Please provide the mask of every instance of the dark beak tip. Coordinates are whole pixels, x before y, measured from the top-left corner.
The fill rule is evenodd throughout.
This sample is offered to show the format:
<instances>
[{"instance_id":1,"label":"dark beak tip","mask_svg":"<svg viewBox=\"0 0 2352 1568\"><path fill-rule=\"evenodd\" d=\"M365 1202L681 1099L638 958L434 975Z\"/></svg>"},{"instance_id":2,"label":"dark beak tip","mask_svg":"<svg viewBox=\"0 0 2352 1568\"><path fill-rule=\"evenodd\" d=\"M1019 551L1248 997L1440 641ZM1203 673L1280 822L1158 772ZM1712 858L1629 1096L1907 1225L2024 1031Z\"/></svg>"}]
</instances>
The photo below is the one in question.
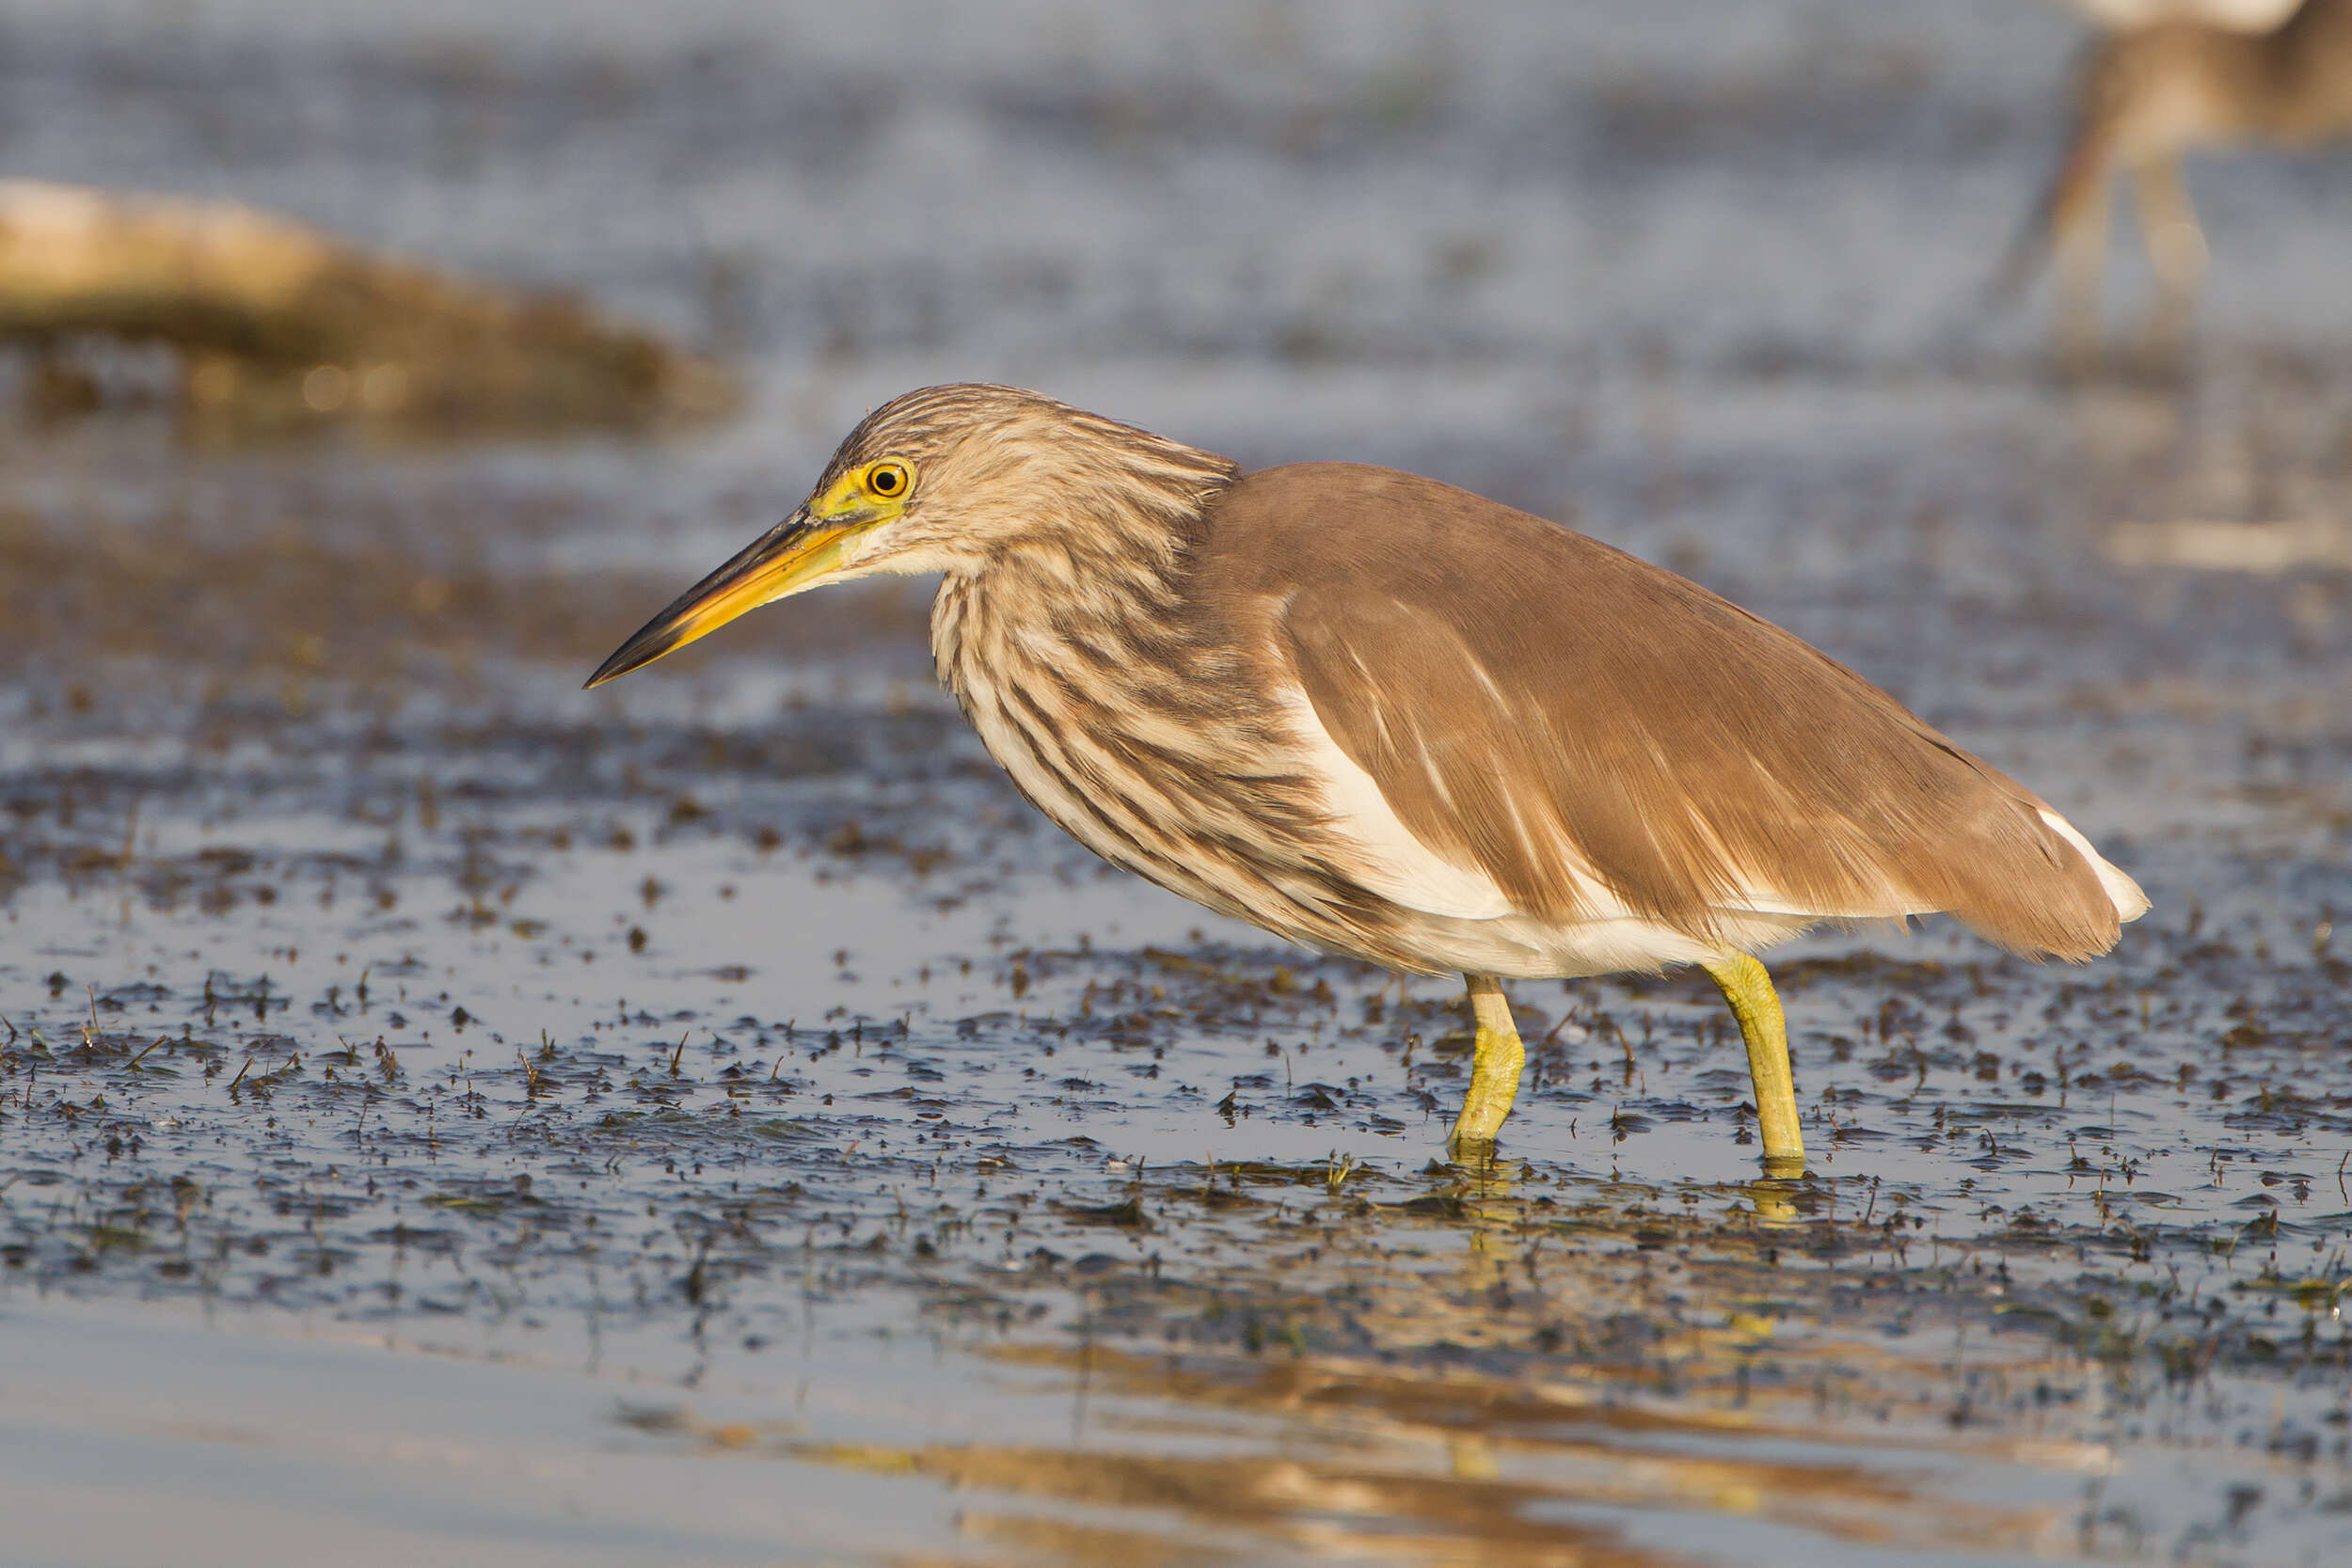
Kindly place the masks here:
<instances>
[{"instance_id":1,"label":"dark beak tip","mask_svg":"<svg viewBox=\"0 0 2352 1568\"><path fill-rule=\"evenodd\" d=\"M649 657L641 654L638 648L639 639L633 639L601 663L583 684L581 690L592 690L620 678L649 661Z\"/></svg>"},{"instance_id":2,"label":"dark beak tip","mask_svg":"<svg viewBox=\"0 0 2352 1568\"><path fill-rule=\"evenodd\" d=\"M797 513L686 592L624 642L589 677L580 689L591 690L631 673L661 657L700 634L690 631L694 613L709 595L733 580L805 522L804 515Z\"/></svg>"}]
</instances>

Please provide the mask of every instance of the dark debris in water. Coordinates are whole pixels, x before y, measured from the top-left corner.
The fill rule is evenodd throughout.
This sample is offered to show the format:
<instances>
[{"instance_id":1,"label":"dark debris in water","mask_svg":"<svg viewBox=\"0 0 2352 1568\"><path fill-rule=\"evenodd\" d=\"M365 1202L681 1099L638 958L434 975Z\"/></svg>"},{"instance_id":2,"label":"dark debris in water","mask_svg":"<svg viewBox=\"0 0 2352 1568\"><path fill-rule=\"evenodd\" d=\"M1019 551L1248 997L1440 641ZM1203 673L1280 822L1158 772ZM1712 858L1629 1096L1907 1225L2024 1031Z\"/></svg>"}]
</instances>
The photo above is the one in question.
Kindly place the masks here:
<instances>
[{"instance_id":1,"label":"dark debris in water","mask_svg":"<svg viewBox=\"0 0 2352 1568\"><path fill-rule=\"evenodd\" d=\"M240 744L9 775L10 946L0 980L0 1277L43 1292L176 1296L396 1327L466 1319L525 1338L581 1320L708 1343L773 1343L811 1309L905 1322L1006 1356L1060 1355L1082 1334L1096 1369L1138 1366L1187 1402L1375 1408L1434 1429L1508 1433L1515 1388L1573 1386L1602 1420L1710 1410L1789 1431L1893 1429L2011 1442L2231 1441L2318 1477L2345 1465L2352 1091L2336 1069L2352 1006L2326 951L2161 911L2099 968L2047 972L1938 934L1817 938L1783 965L1816 1168L1801 1181L1756 1178L1737 1037L1699 984L1638 978L1518 988L1532 1071L1502 1160L1470 1169L1433 1157L1460 1080L1466 1022L1451 988L1273 951L1227 927L1111 941L1089 919L1051 944L1010 941L1000 912L1126 891L1036 832L930 704L819 707L785 703L774 722L739 734L672 718L502 725L485 714L380 715L347 730L254 711ZM971 1484L1010 1461L940 1451L905 1462ZM24 720L61 743L104 728L69 705ZM341 763L399 757L417 783Z\"/></svg>"}]
</instances>

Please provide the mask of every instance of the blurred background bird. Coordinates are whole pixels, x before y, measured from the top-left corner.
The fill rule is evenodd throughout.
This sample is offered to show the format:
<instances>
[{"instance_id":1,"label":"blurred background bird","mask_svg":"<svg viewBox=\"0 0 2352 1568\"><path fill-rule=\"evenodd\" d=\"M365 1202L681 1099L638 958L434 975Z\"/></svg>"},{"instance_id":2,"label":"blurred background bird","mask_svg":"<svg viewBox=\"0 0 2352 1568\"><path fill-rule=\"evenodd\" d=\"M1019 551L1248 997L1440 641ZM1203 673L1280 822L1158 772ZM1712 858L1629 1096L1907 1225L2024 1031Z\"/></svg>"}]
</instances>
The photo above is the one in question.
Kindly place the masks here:
<instances>
[{"instance_id":1,"label":"blurred background bird","mask_svg":"<svg viewBox=\"0 0 2352 1568\"><path fill-rule=\"evenodd\" d=\"M1682 578L1568 530L1442 483L1375 466L1308 463L1243 475L1231 460L1013 388L948 385L912 392L878 408L843 441L803 506L654 617L594 673L591 688L627 673L766 603L822 583L882 574L942 573L931 626L935 664L994 757L1034 804L1100 856L1199 903L1309 946L1410 973L1461 973L1478 1022L1471 1079L1450 1141L1459 1150L1490 1147L1512 1104L1524 1056L1500 981L1703 966L1740 1019L1769 1161L1799 1163L1802 1146L1781 1006L1755 953L1822 923L1948 912L2014 952L2083 960L2107 950L2148 901L2049 806L1822 654Z\"/></svg>"},{"instance_id":2,"label":"blurred background bird","mask_svg":"<svg viewBox=\"0 0 2352 1568\"><path fill-rule=\"evenodd\" d=\"M2182 180L2181 159L2189 153L2254 142L2301 148L2352 134L2352 0L2077 0L2107 30L2087 47L2073 76L2071 130L2056 173L2004 264L1995 287L2004 293L2021 288L2047 256L2057 275L2058 347L2063 359L2080 366L2097 354L2101 294L2107 256L2111 186L2118 175L2130 178L2136 222L2155 277L2156 293L2145 330L2148 350L2159 361L2176 354L2193 311L2207 261L2208 246Z\"/></svg>"}]
</instances>

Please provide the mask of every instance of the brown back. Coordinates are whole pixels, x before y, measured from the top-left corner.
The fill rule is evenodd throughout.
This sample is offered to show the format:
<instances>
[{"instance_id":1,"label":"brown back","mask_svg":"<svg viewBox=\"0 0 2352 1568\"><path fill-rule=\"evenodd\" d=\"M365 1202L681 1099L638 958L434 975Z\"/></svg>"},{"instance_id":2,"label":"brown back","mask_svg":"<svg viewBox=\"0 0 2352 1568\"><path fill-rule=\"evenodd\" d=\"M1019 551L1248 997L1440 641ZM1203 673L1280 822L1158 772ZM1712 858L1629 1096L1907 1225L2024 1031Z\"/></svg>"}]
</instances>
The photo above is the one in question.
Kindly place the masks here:
<instances>
[{"instance_id":1,"label":"brown back","mask_svg":"<svg viewBox=\"0 0 2352 1568\"><path fill-rule=\"evenodd\" d=\"M1196 607L1301 686L1341 748L1370 773L1407 828L1434 848L1484 868L1525 911L1572 920L1579 863L1635 911L1707 939L1720 911L1766 889L1801 910L1859 913L1941 908L2012 951L2083 959L2114 945L2118 914L2090 864L2037 816L2038 798L1940 736L1882 691L1802 641L1686 579L1565 528L1428 479L1356 465L1307 464L1249 474L1212 505L1199 563Z\"/></svg>"}]
</instances>

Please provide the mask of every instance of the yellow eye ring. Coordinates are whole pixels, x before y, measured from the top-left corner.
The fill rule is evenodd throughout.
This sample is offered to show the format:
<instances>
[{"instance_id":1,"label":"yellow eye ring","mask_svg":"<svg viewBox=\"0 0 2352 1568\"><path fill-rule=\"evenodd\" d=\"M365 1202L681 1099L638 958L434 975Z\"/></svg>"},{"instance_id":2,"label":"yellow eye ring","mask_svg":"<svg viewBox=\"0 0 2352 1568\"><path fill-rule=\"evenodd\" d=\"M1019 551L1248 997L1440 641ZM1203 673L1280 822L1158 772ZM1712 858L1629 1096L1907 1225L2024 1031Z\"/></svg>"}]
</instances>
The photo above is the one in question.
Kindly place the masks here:
<instances>
[{"instance_id":1,"label":"yellow eye ring","mask_svg":"<svg viewBox=\"0 0 2352 1568\"><path fill-rule=\"evenodd\" d=\"M873 495L883 499L896 499L904 496L911 487L912 476L904 465L895 462L884 462L873 465L865 475L865 487Z\"/></svg>"}]
</instances>

